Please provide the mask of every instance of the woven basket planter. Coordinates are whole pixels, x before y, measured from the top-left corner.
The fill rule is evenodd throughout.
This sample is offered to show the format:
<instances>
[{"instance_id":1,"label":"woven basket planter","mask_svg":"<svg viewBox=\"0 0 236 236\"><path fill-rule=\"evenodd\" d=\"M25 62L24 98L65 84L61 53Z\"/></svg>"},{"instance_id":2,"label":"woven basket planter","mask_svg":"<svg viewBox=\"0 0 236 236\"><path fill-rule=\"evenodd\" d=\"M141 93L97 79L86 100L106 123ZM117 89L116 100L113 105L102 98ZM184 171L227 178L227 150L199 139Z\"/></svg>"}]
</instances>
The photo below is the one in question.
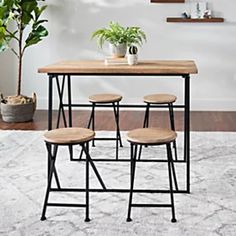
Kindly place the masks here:
<instances>
[{"instance_id":1,"label":"woven basket planter","mask_svg":"<svg viewBox=\"0 0 236 236\"><path fill-rule=\"evenodd\" d=\"M1 103L1 112L3 121L8 122L26 122L32 120L35 110L35 103L19 104L9 104Z\"/></svg>"}]
</instances>

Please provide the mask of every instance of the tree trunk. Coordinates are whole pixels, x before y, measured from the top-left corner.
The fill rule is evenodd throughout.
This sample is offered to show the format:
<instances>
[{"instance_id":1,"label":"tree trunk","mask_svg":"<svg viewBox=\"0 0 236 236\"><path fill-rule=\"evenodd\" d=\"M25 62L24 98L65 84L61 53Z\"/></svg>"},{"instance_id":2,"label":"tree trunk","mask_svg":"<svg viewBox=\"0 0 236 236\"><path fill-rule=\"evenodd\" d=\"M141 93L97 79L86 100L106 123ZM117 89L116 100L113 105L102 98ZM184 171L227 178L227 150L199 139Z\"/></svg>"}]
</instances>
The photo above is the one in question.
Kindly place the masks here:
<instances>
[{"instance_id":1,"label":"tree trunk","mask_svg":"<svg viewBox=\"0 0 236 236\"><path fill-rule=\"evenodd\" d=\"M22 23L20 23L19 26L19 58L18 71L18 75L17 90L17 95L18 97L21 93L21 89L22 73L22 66L23 60L22 62L23 56L22 46L23 34Z\"/></svg>"}]
</instances>

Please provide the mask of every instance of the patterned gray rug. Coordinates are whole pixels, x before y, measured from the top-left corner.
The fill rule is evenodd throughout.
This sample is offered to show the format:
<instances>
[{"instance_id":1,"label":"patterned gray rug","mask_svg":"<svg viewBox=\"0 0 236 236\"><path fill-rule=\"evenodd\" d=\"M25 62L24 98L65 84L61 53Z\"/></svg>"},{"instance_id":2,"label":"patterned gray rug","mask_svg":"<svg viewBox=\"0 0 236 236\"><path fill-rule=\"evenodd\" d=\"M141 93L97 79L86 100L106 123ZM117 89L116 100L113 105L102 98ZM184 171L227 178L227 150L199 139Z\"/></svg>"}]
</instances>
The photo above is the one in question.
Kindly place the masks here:
<instances>
[{"instance_id":1,"label":"patterned gray rug","mask_svg":"<svg viewBox=\"0 0 236 236\"><path fill-rule=\"evenodd\" d=\"M236 229L236 133L214 133L192 132L191 137L191 194L175 194L177 224L170 223L171 213L169 208L132 208L132 214L133 222L126 223L128 193L90 193L90 214L91 222L84 223L84 208L55 208L49 207L47 211L47 220L43 222L39 221L45 192L46 182L46 150L42 138L43 131L0 131L0 235L14 236L21 235L94 235L98 236L139 235L167 235L176 236L181 235L206 236L220 235L231 236L235 235ZM166 163L138 163L135 186L141 188L168 188ZM83 187L84 163L73 162L69 161L67 148L60 148L57 163L57 168L62 187ZM129 163L95 163L107 186L116 188L123 187L129 187ZM96 147L91 149L92 158L114 158L114 142L97 142ZM151 203L168 202L170 197L166 194L134 194L134 202ZM84 193L52 193L49 200L84 203ZM154 148L144 148L143 156L149 158L160 157L165 157L165 149L161 147ZM185 170L183 164L176 164L177 174L180 186L184 187L184 178ZM120 158L129 158L129 147L127 142L120 152ZM178 151L180 157L182 153L182 134L178 133ZM90 171L92 187L100 187L92 171ZM113 132L99 132L98 135L113 135ZM75 151L75 155L79 155L79 147Z\"/></svg>"}]
</instances>

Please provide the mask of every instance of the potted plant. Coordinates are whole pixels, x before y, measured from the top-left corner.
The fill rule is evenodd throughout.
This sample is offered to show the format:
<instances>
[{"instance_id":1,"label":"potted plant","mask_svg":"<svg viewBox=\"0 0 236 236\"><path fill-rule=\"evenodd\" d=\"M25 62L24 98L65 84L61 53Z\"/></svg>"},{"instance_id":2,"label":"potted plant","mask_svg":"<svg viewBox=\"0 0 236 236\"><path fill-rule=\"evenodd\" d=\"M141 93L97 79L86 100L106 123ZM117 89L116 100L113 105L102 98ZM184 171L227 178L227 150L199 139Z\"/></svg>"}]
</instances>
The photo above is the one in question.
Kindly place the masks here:
<instances>
[{"instance_id":1,"label":"potted plant","mask_svg":"<svg viewBox=\"0 0 236 236\"><path fill-rule=\"evenodd\" d=\"M141 27L124 27L119 24L120 23L110 22L108 28L102 28L95 31L92 35L92 39L97 37L99 46L102 48L102 47L106 41L109 42L110 46L110 50L112 55L112 57L124 57L126 53L128 47L132 45L136 45L141 46L143 43L143 41L146 41L146 36L144 32L139 28Z\"/></svg>"},{"instance_id":2,"label":"potted plant","mask_svg":"<svg viewBox=\"0 0 236 236\"><path fill-rule=\"evenodd\" d=\"M31 46L36 44L49 34L46 29L42 24L48 20L40 19L41 14L46 8L46 6L40 6L39 2L43 1L45 0L0 0L0 52L10 49L18 59L18 73L17 88L16 95L12 96L4 97L1 94L1 112L3 120L7 122L23 122L27 121L32 120L36 105L36 96L34 93L33 97L28 97L21 94L22 71L23 61L23 57L26 49ZM11 41L15 40L15 44Z\"/></svg>"}]
</instances>

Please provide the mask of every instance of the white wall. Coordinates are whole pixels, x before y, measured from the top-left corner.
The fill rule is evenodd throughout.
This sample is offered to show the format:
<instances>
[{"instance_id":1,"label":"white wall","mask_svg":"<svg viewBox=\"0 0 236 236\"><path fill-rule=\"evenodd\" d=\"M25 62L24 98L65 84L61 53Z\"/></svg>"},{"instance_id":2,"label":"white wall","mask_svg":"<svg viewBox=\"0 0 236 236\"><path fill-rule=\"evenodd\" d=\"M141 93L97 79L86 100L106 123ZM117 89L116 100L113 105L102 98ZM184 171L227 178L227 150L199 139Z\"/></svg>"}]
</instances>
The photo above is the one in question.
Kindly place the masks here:
<instances>
[{"instance_id":1,"label":"white wall","mask_svg":"<svg viewBox=\"0 0 236 236\"><path fill-rule=\"evenodd\" d=\"M97 47L96 42L90 40L91 33L97 29L107 25L109 21L117 21L126 26L138 25L146 32L148 39L147 43L141 49L139 55L140 59L194 59L199 69L199 74L192 77L191 84L192 110L236 110L236 16L235 12L236 6L236 0L214 0L208 1L215 14L225 18L226 23L206 23L202 24L166 23L166 17L179 15L184 11L189 9L189 0L184 4L151 4L149 0L47 0L49 6L44 16L50 21L47 25L50 35L40 44L31 48L25 53L24 70L23 93L29 95L34 91L38 94L38 108L47 108L47 75L37 74L37 68L57 61L69 59L103 59L106 53ZM180 103L182 102L182 79L176 78L125 78L87 78L73 78L73 93L74 101L86 102L89 94L104 92L115 92L123 94L125 103L142 102L143 95L158 92L167 92L176 94ZM0 90L7 95L16 91L12 84L16 73L11 69L15 58L9 53L5 53L0 56L0 67L1 73Z\"/></svg>"}]
</instances>

